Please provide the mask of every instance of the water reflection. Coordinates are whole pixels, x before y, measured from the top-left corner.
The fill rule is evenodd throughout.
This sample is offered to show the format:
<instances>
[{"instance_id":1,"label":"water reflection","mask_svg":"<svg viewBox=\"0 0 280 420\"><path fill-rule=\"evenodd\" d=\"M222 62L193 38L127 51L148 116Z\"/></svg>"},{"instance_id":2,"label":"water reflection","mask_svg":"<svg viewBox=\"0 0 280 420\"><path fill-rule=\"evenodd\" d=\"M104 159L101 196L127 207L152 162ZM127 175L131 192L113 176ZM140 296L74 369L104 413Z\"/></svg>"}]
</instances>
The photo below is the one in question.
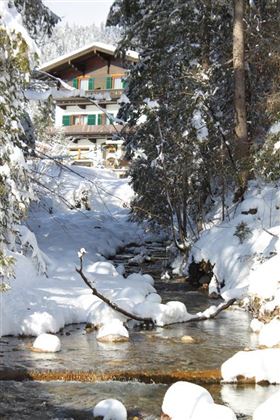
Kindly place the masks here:
<instances>
[{"instance_id":1,"label":"water reflection","mask_svg":"<svg viewBox=\"0 0 280 420\"><path fill-rule=\"evenodd\" d=\"M0 389L6 390L0 394L0 407L1 419L41 419L88 419L92 419L92 409L96 403L105 398L116 398L123 402L128 410L128 416L131 420L136 416L149 420L158 419L160 415L162 400L167 389L167 385L141 384L137 382L105 382L101 383L53 382L44 383L32 382L25 382L21 383L9 381L0 383ZM240 419L250 420L254 409L273 393L280 389L279 385L266 387L258 386L243 387L232 385L213 385L207 387L216 403L225 404L231 407Z\"/></svg>"}]
</instances>

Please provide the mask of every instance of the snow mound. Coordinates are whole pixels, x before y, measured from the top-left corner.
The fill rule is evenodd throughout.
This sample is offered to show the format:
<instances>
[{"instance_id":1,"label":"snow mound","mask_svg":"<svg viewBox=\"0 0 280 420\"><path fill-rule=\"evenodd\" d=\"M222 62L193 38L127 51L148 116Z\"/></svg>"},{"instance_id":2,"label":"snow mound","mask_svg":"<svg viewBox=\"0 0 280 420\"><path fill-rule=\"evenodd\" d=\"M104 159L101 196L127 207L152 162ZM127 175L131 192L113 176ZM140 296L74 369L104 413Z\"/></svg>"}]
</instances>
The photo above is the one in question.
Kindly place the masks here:
<instances>
[{"instance_id":1,"label":"snow mound","mask_svg":"<svg viewBox=\"0 0 280 420\"><path fill-rule=\"evenodd\" d=\"M52 334L43 333L38 336L35 340L33 344L33 348L40 351L45 352L57 352L61 350L61 344L60 339L56 336Z\"/></svg>"},{"instance_id":2,"label":"snow mound","mask_svg":"<svg viewBox=\"0 0 280 420\"><path fill-rule=\"evenodd\" d=\"M101 401L94 407L93 412L93 416L96 417L103 417L104 420L126 420L127 418L127 411L124 405L119 401L115 399L107 399Z\"/></svg>"},{"instance_id":3,"label":"snow mound","mask_svg":"<svg viewBox=\"0 0 280 420\"><path fill-rule=\"evenodd\" d=\"M262 345L268 347L272 347L280 344L280 320L278 319L273 319L273 320L263 326L260 331L259 336L259 345Z\"/></svg>"},{"instance_id":4,"label":"snow mound","mask_svg":"<svg viewBox=\"0 0 280 420\"><path fill-rule=\"evenodd\" d=\"M173 420L236 420L236 416L230 408L215 404L211 395L207 390L200 386L192 383L180 381L172 385L166 392L162 405L162 412L167 415Z\"/></svg>"},{"instance_id":5,"label":"snow mound","mask_svg":"<svg viewBox=\"0 0 280 420\"><path fill-rule=\"evenodd\" d=\"M194 414L191 418L191 420L235 420L237 419L233 411L228 407L216 404L212 404L206 403L208 404L201 403L197 408L194 413Z\"/></svg>"},{"instance_id":6,"label":"snow mound","mask_svg":"<svg viewBox=\"0 0 280 420\"><path fill-rule=\"evenodd\" d=\"M280 404L280 391L277 391L263 403L259 406L256 409L253 414L253 420L279 420Z\"/></svg>"},{"instance_id":7,"label":"snow mound","mask_svg":"<svg viewBox=\"0 0 280 420\"><path fill-rule=\"evenodd\" d=\"M280 232L280 213L279 209L280 195L280 188L274 184L265 184L255 181L250 181L243 202L236 205L232 201L228 196L228 216L225 221L221 222L221 209L218 204L208 216L209 223L208 228L202 233L200 238L194 245L190 254L189 262L209 261L213 267L213 272L221 287L221 295L226 300L232 297L240 298L248 294L253 300L256 296L262 301L277 296L267 309L271 310L280 304L280 276L279 272L280 256L280 243L278 239ZM213 227L213 220L217 221Z\"/></svg>"},{"instance_id":8,"label":"snow mound","mask_svg":"<svg viewBox=\"0 0 280 420\"><path fill-rule=\"evenodd\" d=\"M122 322L118 319L113 319L108 323L102 326L99 330L96 336L97 340L104 342L106 341L110 342L119 341L127 341L129 337L129 334L126 328L124 327Z\"/></svg>"},{"instance_id":9,"label":"snow mound","mask_svg":"<svg viewBox=\"0 0 280 420\"><path fill-rule=\"evenodd\" d=\"M242 376L246 378L254 378L256 382L267 381L270 383L280 383L280 349L264 349L266 350L244 351L240 351L221 365L221 371L223 380L227 382L236 382L238 376Z\"/></svg>"},{"instance_id":10,"label":"snow mound","mask_svg":"<svg viewBox=\"0 0 280 420\"><path fill-rule=\"evenodd\" d=\"M250 326L251 330L256 333L259 333L262 328L264 324L264 323L255 318L251 320Z\"/></svg>"},{"instance_id":11,"label":"snow mound","mask_svg":"<svg viewBox=\"0 0 280 420\"><path fill-rule=\"evenodd\" d=\"M183 322L193 317L187 311L186 307L183 303L175 301L171 301L165 304L158 303L147 300L134 306L134 313L144 318L152 318L156 325L161 326L178 322Z\"/></svg>"}]
</instances>

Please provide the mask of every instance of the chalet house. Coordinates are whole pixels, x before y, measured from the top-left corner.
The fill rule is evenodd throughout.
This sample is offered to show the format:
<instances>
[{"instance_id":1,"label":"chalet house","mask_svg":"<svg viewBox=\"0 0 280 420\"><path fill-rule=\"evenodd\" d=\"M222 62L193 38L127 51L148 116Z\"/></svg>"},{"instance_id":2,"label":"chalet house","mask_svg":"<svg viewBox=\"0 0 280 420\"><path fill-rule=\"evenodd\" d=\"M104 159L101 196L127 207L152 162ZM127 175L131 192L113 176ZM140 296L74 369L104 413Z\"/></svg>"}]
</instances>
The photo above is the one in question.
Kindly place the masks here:
<instances>
[{"instance_id":1,"label":"chalet house","mask_svg":"<svg viewBox=\"0 0 280 420\"><path fill-rule=\"evenodd\" d=\"M115 136L123 127L115 123L113 119L117 116L120 99L125 88L127 71L128 67L137 62L138 54L130 50L126 54L125 61L115 57L115 47L110 45L96 42L90 45L60 57L42 65L39 70L61 79L78 90L72 95L63 94L56 99L56 105L55 128L63 131L69 140L68 152L73 164L92 166L100 165L117 169L123 167L123 141Z\"/></svg>"}]
</instances>

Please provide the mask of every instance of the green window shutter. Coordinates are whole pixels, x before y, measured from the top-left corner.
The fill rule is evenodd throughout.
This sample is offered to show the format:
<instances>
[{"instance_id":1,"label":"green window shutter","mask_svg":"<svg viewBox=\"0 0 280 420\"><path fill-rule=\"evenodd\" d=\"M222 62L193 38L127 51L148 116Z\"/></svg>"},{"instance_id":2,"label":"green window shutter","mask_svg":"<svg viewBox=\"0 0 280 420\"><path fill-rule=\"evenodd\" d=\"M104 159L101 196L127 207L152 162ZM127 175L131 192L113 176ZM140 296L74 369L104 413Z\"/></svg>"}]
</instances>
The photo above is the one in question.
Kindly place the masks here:
<instances>
[{"instance_id":1,"label":"green window shutter","mask_svg":"<svg viewBox=\"0 0 280 420\"><path fill-rule=\"evenodd\" d=\"M63 126L68 126L72 125L70 123L70 116L68 115L63 115L62 122Z\"/></svg>"},{"instance_id":2,"label":"green window shutter","mask_svg":"<svg viewBox=\"0 0 280 420\"><path fill-rule=\"evenodd\" d=\"M96 125L96 115L88 115L88 125Z\"/></svg>"},{"instance_id":3,"label":"green window shutter","mask_svg":"<svg viewBox=\"0 0 280 420\"><path fill-rule=\"evenodd\" d=\"M90 78L88 82L88 90L94 90L94 81L95 79L94 78Z\"/></svg>"},{"instance_id":4,"label":"green window shutter","mask_svg":"<svg viewBox=\"0 0 280 420\"><path fill-rule=\"evenodd\" d=\"M78 89L78 79L76 78L74 79L73 80L73 87L77 89Z\"/></svg>"},{"instance_id":5,"label":"green window shutter","mask_svg":"<svg viewBox=\"0 0 280 420\"><path fill-rule=\"evenodd\" d=\"M128 84L127 80L126 79L122 79L122 85L123 89L126 89Z\"/></svg>"},{"instance_id":6,"label":"green window shutter","mask_svg":"<svg viewBox=\"0 0 280 420\"><path fill-rule=\"evenodd\" d=\"M98 125L102 125L102 114L98 114Z\"/></svg>"},{"instance_id":7,"label":"green window shutter","mask_svg":"<svg viewBox=\"0 0 280 420\"><path fill-rule=\"evenodd\" d=\"M106 89L112 89L112 77L107 77L106 80Z\"/></svg>"}]
</instances>

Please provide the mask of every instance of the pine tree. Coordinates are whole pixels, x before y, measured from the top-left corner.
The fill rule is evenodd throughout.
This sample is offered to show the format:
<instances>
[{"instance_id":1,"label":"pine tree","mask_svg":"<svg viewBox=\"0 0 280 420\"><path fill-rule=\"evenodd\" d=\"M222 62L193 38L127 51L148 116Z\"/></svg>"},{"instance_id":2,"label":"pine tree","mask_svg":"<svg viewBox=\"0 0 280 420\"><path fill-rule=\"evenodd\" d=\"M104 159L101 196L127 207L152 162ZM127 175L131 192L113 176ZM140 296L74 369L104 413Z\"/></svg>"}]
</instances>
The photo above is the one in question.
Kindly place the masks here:
<instances>
[{"instance_id":1,"label":"pine tree","mask_svg":"<svg viewBox=\"0 0 280 420\"><path fill-rule=\"evenodd\" d=\"M241 196L252 171L250 143L263 141L268 126L279 114L280 105L278 89L279 67L278 41L279 37L279 0L249 2L238 0L231 2L220 0L192 1L185 2L180 0L164 1L116 0L111 8L108 23L121 26L124 30L120 45L120 53L129 47L140 52L140 61L129 73L127 93L130 102L123 105L121 112L133 129L127 140L127 150L133 158L131 171L132 183L136 193L134 204L134 215L138 218L149 218L155 222L174 225L178 228L180 239L183 243L188 231L194 234L202 219L206 204L220 195L222 202L222 217L226 218L225 197L227 192L241 186ZM241 39L237 46L236 35Z\"/></svg>"},{"instance_id":2,"label":"pine tree","mask_svg":"<svg viewBox=\"0 0 280 420\"><path fill-rule=\"evenodd\" d=\"M118 41L120 37L120 29L113 27L98 27L94 24L86 26L83 26L75 24L71 24L66 23L65 25L60 25L55 28L51 37L51 38L45 40L42 46L42 61L45 62L72 51L85 46L93 42L101 42L115 45Z\"/></svg>"},{"instance_id":3,"label":"pine tree","mask_svg":"<svg viewBox=\"0 0 280 420\"><path fill-rule=\"evenodd\" d=\"M190 237L196 236L203 214L203 206L211 190L211 180L218 174L220 155L221 135L217 135L218 129L217 120L219 115L217 105L213 106L212 90L209 86L209 78L215 75L216 54L212 53L213 43L217 44L218 33L211 34L209 26L209 18L214 26L220 18L220 14L215 15L212 10L212 2L200 2L173 0L169 2L157 1L135 1L131 2L119 0L113 4L109 18L109 23L124 26L124 35L119 49L133 48L140 52L140 63L130 70L127 94L130 102L122 107L122 116L126 118L133 130L127 141L127 147L133 159L131 174L133 187L137 194L133 204L136 218L145 218L149 216L152 220L172 227L174 236L181 248L186 248ZM227 11L225 6L217 4L219 10Z\"/></svg>"},{"instance_id":4,"label":"pine tree","mask_svg":"<svg viewBox=\"0 0 280 420\"><path fill-rule=\"evenodd\" d=\"M25 143L26 137L21 119L25 114L25 103L24 92L30 77L31 66L35 63L38 56L34 40L40 39L42 33L50 35L52 27L59 19L45 7L41 1L34 2L30 0L15 0L13 1L1 1L0 6L0 70L1 74L0 85L0 197L0 277L3 281L4 277L12 274L10 263L14 260L6 254L7 250L15 247L16 226L26 215L29 204L33 197L25 156L29 153L29 145Z\"/></svg>"}]
</instances>

